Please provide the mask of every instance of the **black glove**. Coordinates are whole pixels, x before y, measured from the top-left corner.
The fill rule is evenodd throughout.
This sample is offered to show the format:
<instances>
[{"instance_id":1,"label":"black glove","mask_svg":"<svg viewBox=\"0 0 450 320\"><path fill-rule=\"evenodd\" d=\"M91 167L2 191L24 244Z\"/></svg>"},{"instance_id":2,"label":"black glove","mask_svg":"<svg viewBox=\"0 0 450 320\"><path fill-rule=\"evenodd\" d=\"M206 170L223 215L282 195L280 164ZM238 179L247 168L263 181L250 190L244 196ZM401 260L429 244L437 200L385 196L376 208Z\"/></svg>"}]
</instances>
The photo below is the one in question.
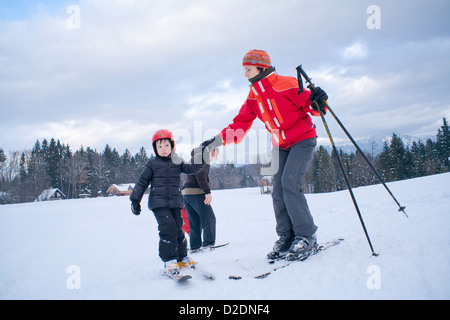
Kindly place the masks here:
<instances>
[{"instance_id":1,"label":"black glove","mask_svg":"<svg viewBox=\"0 0 450 320\"><path fill-rule=\"evenodd\" d=\"M192 162L196 164L204 163L209 164L210 160L209 158L210 154L210 152L216 148L217 147L222 145L223 144L222 137L218 135L201 143L199 147L196 148L191 151L192 158Z\"/></svg>"},{"instance_id":2,"label":"black glove","mask_svg":"<svg viewBox=\"0 0 450 320\"><path fill-rule=\"evenodd\" d=\"M213 149L217 147L222 146L223 142L221 135L220 134L216 136L203 142L202 142L201 146L204 151L206 149L208 153L212 151Z\"/></svg>"},{"instance_id":3,"label":"black glove","mask_svg":"<svg viewBox=\"0 0 450 320\"><path fill-rule=\"evenodd\" d=\"M314 89L311 89L310 100L312 109L318 111L320 110L325 116L326 112L326 106L325 102L328 98L328 96L325 92L324 90L319 87L315 87Z\"/></svg>"},{"instance_id":4,"label":"black glove","mask_svg":"<svg viewBox=\"0 0 450 320\"><path fill-rule=\"evenodd\" d=\"M131 209L132 213L136 215L136 216L140 214L141 213L141 209L140 202L134 200L134 201L131 202Z\"/></svg>"}]
</instances>

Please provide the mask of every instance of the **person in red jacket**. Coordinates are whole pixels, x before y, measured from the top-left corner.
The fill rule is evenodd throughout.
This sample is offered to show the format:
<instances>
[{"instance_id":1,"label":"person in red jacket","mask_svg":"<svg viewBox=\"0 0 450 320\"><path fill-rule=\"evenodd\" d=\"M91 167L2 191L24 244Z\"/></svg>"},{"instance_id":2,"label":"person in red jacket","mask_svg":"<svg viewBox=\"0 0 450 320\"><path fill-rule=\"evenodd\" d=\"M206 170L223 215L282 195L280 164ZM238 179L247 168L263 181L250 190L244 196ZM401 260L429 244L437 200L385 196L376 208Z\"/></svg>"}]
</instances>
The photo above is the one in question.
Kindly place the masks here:
<instances>
[{"instance_id":1,"label":"person in red jacket","mask_svg":"<svg viewBox=\"0 0 450 320\"><path fill-rule=\"evenodd\" d=\"M319 109L324 115L326 111L325 101L329 98L319 86L311 91L299 92L298 79L291 77L278 75L272 65L269 56L264 50L250 50L244 57L242 64L245 71L245 76L251 83L249 94L234 120L215 137L202 143L208 149L221 145L241 142L257 117L261 120L271 135L273 148L272 153L272 159L278 172L274 173L272 197L276 220L276 231L279 237L275 244L273 249L268 255L268 259L275 259L286 255L289 260L297 259L308 255L317 247L316 226L307 204L302 187L302 179L312 159L317 140L317 134L310 115L319 116Z\"/></svg>"}]
</instances>

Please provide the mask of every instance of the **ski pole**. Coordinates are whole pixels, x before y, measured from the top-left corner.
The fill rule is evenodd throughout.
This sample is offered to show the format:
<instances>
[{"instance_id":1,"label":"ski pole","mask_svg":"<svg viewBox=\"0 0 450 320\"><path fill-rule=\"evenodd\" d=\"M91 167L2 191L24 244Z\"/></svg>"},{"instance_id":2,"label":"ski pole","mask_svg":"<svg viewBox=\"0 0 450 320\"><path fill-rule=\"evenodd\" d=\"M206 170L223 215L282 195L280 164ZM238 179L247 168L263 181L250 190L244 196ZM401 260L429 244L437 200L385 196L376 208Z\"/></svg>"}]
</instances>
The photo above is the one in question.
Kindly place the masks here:
<instances>
[{"instance_id":1,"label":"ski pole","mask_svg":"<svg viewBox=\"0 0 450 320\"><path fill-rule=\"evenodd\" d=\"M356 142L340 120L326 101L324 101L328 109L341 128L350 140L360 154L361 154L363 158L375 174L378 179L398 206L399 207L398 211L400 211L404 213L407 218L408 216L405 210L406 207L401 205L386 184L384 180L371 163L367 158ZM311 88L314 88L314 86L311 82L311 78L309 78L305 72L300 64L297 68L297 72L304 76L306 81L311 85Z\"/></svg>"},{"instance_id":2,"label":"ski pole","mask_svg":"<svg viewBox=\"0 0 450 320\"><path fill-rule=\"evenodd\" d=\"M348 188L350 195L354 205L361 224L372 253L372 256L379 256L374 251L369 235L364 222L359 208L351 186L346 174L338 153L337 148L335 144L322 111L318 108L320 116L326 131L334 152L338 161L339 166L341 170ZM303 84L302 86L301 81L300 73L305 78L306 82L308 82L311 89L314 89L315 87L310 78L306 74L300 65L297 69L300 92L303 91Z\"/></svg>"}]
</instances>

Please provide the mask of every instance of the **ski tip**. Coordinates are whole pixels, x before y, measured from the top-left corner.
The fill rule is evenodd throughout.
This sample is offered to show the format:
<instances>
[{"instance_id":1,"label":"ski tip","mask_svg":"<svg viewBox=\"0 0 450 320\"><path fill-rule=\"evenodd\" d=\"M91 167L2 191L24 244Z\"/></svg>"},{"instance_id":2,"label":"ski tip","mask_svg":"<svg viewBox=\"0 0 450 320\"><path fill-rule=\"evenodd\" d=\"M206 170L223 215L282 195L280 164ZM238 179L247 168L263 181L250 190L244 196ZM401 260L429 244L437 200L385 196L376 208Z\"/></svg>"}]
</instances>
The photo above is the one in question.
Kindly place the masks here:
<instances>
[{"instance_id":1,"label":"ski tip","mask_svg":"<svg viewBox=\"0 0 450 320\"><path fill-rule=\"evenodd\" d=\"M175 279L177 282L182 283L186 282L191 279L192 279L192 276L190 275L184 275L180 277Z\"/></svg>"},{"instance_id":2,"label":"ski tip","mask_svg":"<svg viewBox=\"0 0 450 320\"><path fill-rule=\"evenodd\" d=\"M241 276L231 275L230 274L229 279L234 280L239 280L243 278Z\"/></svg>"},{"instance_id":3,"label":"ski tip","mask_svg":"<svg viewBox=\"0 0 450 320\"><path fill-rule=\"evenodd\" d=\"M211 246L212 250L213 249L226 246L230 244L230 242L226 242L218 245Z\"/></svg>"},{"instance_id":4,"label":"ski tip","mask_svg":"<svg viewBox=\"0 0 450 320\"><path fill-rule=\"evenodd\" d=\"M163 273L163 275L168 277L176 281L177 282L184 282L192 278L192 276L190 275L172 275L167 273Z\"/></svg>"}]
</instances>

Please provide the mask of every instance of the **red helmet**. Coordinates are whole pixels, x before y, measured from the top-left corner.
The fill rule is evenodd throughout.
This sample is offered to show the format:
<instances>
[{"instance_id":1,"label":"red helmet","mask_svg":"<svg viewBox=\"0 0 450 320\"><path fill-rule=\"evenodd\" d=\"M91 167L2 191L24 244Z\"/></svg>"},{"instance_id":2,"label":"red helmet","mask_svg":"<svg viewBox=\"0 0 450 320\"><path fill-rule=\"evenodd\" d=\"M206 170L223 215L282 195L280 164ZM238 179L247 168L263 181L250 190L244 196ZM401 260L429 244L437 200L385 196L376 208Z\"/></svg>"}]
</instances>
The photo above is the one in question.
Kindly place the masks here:
<instances>
[{"instance_id":1,"label":"red helmet","mask_svg":"<svg viewBox=\"0 0 450 320\"><path fill-rule=\"evenodd\" d=\"M163 139L168 139L174 142L173 136L171 132L169 130L163 129L159 129L161 130L156 131L154 135L153 134L152 143L153 143L158 140Z\"/></svg>"},{"instance_id":2,"label":"red helmet","mask_svg":"<svg viewBox=\"0 0 450 320\"><path fill-rule=\"evenodd\" d=\"M158 140L165 139L169 139L172 149L173 150L175 146L175 141L174 141L172 133L169 130L165 129L161 129L157 131L156 131L152 139L152 145L156 156L157 155L158 155L156 148L156 141Z\"/></svg>"}]
</instances>

